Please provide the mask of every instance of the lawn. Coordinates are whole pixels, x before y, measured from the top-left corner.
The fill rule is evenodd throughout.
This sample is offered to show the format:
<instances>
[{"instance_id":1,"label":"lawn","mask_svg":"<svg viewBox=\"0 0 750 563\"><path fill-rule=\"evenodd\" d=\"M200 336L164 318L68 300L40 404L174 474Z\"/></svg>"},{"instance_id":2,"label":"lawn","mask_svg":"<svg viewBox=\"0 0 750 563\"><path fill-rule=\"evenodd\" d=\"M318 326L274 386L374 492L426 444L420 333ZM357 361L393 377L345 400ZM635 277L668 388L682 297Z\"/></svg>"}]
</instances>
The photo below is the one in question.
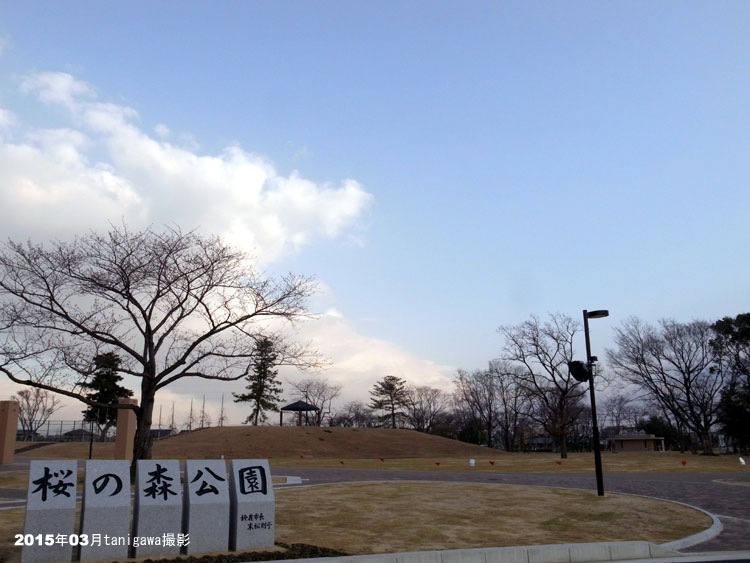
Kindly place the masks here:
<instances>
[{"instance_id":1,"label":"lawn","mask_svg":"<svg viewBox=\"0 0 750 563\"><path fill-rule=\"evenodd\" d=\"M424 482L383 482L291 487L277 490L277 542L310 544L354 554L417 550L619 540L645 540L660 543L684 537L709 527L712 521L701 512L669 502L615 494L598 497L593 492L542 487L525 487L496 483ZM267 458L275 475L294 475L294 467L332 467L403 470L561 473L593 472L593 455L575 452L562 461L558 454L542 453L512 454L406 430L336 428L252 427L208 428L154 442L154 459ZM603 453L604 473L684 473L701 472L722 473L748 471L735 456L704 456L675 453ZM0 556L16 562L19 548L12 547L12 534L21 531L24 509L0 510L1 541L7 546ZM88 459L89 443L52 444L24 453L19 456ZM26 488L27 473L0 473L0 486ZM94 459L112 459L113 443L94 443Z\"/></svg>"},{"instance_id":2,"label":"lawn","mask_svg":"<svg viewBox=\"0 0 750 563\"><path fill-rule=\"evenodd\" d=\"M276 491L276 542L305 543L353 554L577 542L629 540L644 540L662 543L690 535L711 526L711 519L701 512L669 502L615 494L599 497L593 492L544 487L436 482L401 482L353 483L285 488ZM0 510L0 543L0 561L16 562L20 560L20 548L13 546L13 534L22 532L24 509ZM3 477L2 486L10 485Z\"/></svg>"}]
</instances>

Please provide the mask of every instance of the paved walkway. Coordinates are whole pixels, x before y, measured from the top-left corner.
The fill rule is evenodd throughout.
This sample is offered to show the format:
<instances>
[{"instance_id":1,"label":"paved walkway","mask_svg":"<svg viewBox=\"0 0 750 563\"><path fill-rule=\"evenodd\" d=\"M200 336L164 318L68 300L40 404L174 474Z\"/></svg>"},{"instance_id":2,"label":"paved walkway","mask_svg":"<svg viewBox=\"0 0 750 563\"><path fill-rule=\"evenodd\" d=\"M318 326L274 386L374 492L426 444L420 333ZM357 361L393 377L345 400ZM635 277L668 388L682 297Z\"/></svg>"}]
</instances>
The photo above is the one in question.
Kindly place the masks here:
<instances>
[{"instance_id":1,"label":"paved walkway","mask_svg":"<svg viewBox=\"0 0 750 563\"><path fill-rule=\"evenodd\" d=\"M604 478L605 491L635 494L681 502L701 508L719 517L724 527L723 531L714 539L700 544L685 551L717 551L750 550L750 486L728 483L733 479L747 479L747 473L721 473L713 474L699 473L641 474L626 473L620 474L607 473ZM354 481L407 480L481 482L498 482L512 484L547 486L596 490L595 474L582 474L502 473L475 471L458 472L441 470L437 471L362 470L341 468L295 468L278 468L274 472L301 476L305 484L313 484Z\"/></svg>"}]
</instances>

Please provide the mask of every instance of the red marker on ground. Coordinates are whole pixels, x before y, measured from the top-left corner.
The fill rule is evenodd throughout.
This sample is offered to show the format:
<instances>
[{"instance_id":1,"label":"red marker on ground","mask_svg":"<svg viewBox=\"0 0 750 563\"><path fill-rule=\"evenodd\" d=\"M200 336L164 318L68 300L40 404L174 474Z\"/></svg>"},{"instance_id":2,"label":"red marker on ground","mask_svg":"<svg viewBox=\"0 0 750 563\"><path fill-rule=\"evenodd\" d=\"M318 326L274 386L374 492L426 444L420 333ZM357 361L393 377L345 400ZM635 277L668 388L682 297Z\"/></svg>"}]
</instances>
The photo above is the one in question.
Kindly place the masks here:
<instances>
[{"instance_id":1,"label":"red marker on ground","mask_svg":"<svg viewBox=\"0 0 750 563\"><path fill-rule=\"evenodd\" d=\"M435 462L435 464L436 466L440 466L440 462Z\"/></svg>"},{"instance_id":2,"label":"red marker on ground","mask_svg":"<svg viewBox=\"0 0 750 563\"><path fill-rule=\"evenodd\" d=\"M493 467L495 463L494 461L489 461L489 462Z\"/></svg>"},{"instance_id":3,"label":"red marker on ground","mask_svg":"<svg viewBox=\"0 0 750 563\"><path fill-rule=\"evenodd\" d=\"M684 467L685 466L687 462L684 460L682 460L681 463Z\"/></svg>"},{"instance_id":4,"label":"red marker on ground","mask_svg":"<svg viewBox=\"0 0 750 563\"><path fill-rule=\"evenodd\" d=\"M339 463L343 465L344 463L344 461L339 461Z\"/></svg>"},{"instance_id":5,"label":"red marker on ground","mask_svg":"<svg viewBox=\"0 0 750 563\"><path fill-rule=\"evenodd\" d=\"M561 465L562 463L562 461L556 461L554 462L558 465Z\"/></svg>"},{"instance_id":6,"label":"red marker on ground","mask_svg":"<svg viewBox=\"0 0 750 563\"><path fill-rule=\"evenodd\" d=\"M384 458L380 458L378 459L382 462L384 462Z\"/></svg>"}]
</instances>

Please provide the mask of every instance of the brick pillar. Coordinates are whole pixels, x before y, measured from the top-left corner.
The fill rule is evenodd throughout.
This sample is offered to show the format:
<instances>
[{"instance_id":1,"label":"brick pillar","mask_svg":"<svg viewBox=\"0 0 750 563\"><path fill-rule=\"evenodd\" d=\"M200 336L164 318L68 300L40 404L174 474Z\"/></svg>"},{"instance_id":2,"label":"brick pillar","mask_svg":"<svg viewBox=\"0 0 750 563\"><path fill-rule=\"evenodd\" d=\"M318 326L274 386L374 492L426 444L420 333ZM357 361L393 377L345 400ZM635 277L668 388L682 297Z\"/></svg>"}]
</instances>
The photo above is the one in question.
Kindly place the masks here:
<instances>
[{"instance_id":1,"label":"brick pillar","mask_svg":"<svg viewBox=\"0 0 750 563\"><path fill-rule=\"evenodd\" d=\"M114 459L124 459L132 462L134 440L136 428L136 416L134 411L130 409L118 409L117 420ZM137 400L126 398L119 401L122 404L137 404Z\"/></svg>"},{"instance_id":2,"label":"brick pillar","mask_svg":"<svg viewBox=\"0 0 750 563\"><path fill-rule=\"evenodd\" d=\"M19 409L18 411L18 404L14 401L0 401L0 464L8 464L13 462L14 458Z\"/></svg>"}]
</instances>

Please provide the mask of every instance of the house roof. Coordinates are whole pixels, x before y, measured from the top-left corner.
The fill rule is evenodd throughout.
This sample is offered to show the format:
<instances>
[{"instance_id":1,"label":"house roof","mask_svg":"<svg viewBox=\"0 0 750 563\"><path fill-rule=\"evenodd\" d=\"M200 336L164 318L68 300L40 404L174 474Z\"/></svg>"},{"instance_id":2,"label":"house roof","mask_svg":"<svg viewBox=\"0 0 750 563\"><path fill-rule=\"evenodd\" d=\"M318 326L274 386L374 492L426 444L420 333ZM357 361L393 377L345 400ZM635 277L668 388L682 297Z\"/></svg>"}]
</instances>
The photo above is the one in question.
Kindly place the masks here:
<instances>
[{"instance_id":1,"label":"house roof","mask_svg":"<svg viewBox=\"0 0 750 563\"><path fill-rule=\"evenodd\" d=\"M662 440L665 438L655 436L654 434L622 434L614 436L614 440Z\"/></svg>"},{"instance_id":2,"label":"house roof","mask_svg":"<svg viewBox=\"0 0 750 563\"><path fill-rule=\"evenodd\" d=\"M92 434L89 431L84 429L79 428L64 433L63 435L72 436L79 436L83 435L87 436Z\"/></svg>"},{"instance_id":3,"label":"house roof","mask_svg":"<svg viewBox=\"0 0 750 563\"><path fill-rule=\"evenodd\" d=\"M304 412L309 411L316 411L320 410L319 408L303 401L299 400L284 407L279 410L284 411L293 411L297 412L302 411Z\"/></svg>"}]
</instances>

